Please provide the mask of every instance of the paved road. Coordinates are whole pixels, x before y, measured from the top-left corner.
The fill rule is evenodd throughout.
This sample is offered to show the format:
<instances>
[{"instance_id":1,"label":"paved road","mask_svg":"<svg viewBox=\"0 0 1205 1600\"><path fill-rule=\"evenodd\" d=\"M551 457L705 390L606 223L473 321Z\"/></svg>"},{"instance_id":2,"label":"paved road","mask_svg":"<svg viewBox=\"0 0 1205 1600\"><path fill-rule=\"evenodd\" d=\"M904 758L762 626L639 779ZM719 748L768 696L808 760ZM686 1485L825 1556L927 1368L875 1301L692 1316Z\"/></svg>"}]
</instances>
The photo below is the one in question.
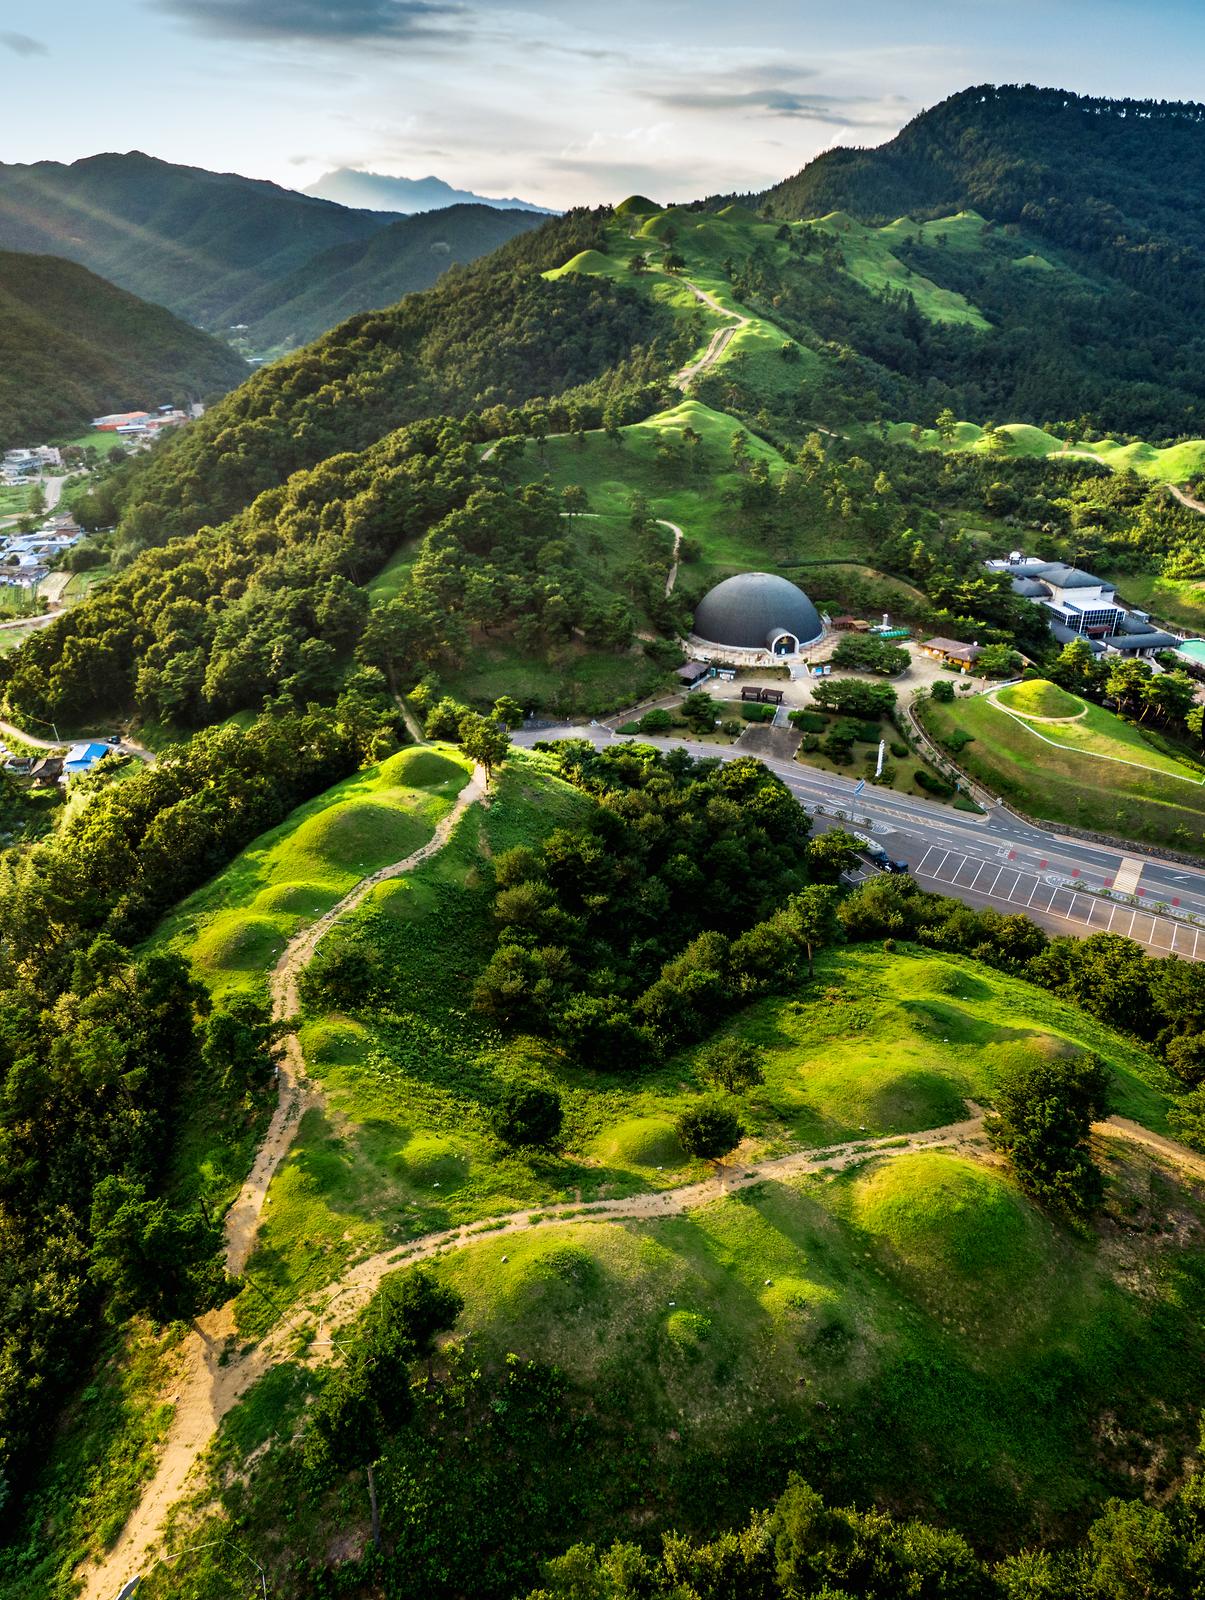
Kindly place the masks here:
<instances>
[{"instance_id":1,"label":"paved road","mask_svg":"<svg viewBox=\"0 0 1205 1600\"><path fill-rule=\"evenodd\" d=\"M1130 853L1066 838L1025 822L999 806L982 818L922 799L897 795L868 786L859 796L853 792L858 780L759 755L806 807L817 812L817 828L847 824L878 839L892 857L907 861L921 886L956 897L973 906L1022 912L1049 930L1082 936L1107 930L1133 937L1153 949L1205 961L1205 871L1145 856L1137 847ZM522 730L513 737L520 746L558 737L583 737L600 746L615 741L609 731L597 727L568 726L544 730ZM748 752L688 740L653 740L648 742L682 746L693 756L732 759ZM1118 896L1126 888L1126 899L1104 894L1118 881Z\"/></svg>"}]
</instances>

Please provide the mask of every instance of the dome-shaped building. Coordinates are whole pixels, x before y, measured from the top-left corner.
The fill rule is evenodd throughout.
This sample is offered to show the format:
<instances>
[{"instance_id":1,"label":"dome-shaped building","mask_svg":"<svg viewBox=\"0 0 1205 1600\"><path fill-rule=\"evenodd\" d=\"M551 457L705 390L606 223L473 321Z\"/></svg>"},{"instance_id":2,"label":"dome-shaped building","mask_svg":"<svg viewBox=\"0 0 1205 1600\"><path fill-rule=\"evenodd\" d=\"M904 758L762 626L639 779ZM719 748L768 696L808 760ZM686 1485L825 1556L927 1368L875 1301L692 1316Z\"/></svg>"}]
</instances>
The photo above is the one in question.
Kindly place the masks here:
<instances>
[{"instance_id":1,"label":"dome-shaped building","mask_svg":"<svg viewBox=\"0 0 1205 1600\"><path fill-rule=\"evenodd\" d=\"M765 651L784 656L793 655L822 638L824 630L819 614L806 594L787 579L761 571L729 577L710 590L700 602L695 613L694 634L702 641L737 649Z\"/></svg>"}]
</instances>

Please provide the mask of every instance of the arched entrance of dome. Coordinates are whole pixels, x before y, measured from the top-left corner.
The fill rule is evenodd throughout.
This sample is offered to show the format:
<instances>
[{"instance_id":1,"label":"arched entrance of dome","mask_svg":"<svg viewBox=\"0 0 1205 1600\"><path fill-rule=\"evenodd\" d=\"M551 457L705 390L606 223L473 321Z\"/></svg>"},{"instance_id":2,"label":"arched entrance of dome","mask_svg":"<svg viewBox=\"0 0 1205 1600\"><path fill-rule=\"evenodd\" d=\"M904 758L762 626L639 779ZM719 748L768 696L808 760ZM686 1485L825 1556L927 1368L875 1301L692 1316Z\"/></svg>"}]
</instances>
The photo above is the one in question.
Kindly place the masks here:
<instances>
[{"instance_id":1,"label":"arched entrance of dome","mask_svg":"<svg viewBox=\"0 0 1205 1600\"><path fill-rule=\"evenodd\" d=\"M777 656L785 656L794 655L799 652L799 641L794 635L784 630L779 630L772 636L771 643L772 653Z\"/></svg>"}]
</instances>

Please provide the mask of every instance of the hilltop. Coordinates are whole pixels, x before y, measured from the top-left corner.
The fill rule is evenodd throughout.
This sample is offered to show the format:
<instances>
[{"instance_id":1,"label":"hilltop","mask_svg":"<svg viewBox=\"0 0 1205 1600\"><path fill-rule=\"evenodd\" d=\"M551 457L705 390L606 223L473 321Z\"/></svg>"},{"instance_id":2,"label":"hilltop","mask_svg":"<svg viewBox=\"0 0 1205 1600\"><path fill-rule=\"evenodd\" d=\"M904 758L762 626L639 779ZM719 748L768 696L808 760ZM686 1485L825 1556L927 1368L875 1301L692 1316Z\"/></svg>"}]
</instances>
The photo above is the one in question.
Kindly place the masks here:
<instances>
[{"instance_id":1,"label":"hilltop","mask_svg":"<svg viewBox=\"0 0 1205 1600\"><path fill-rule=\"evenodd\" d=\"M62 258L0 251L0 449L82 432L94 416L111 411L145 409L160 403L214 399L246 377L246 364L232 349L161 308L147 303Z\"/></svg>"}]
</instances>

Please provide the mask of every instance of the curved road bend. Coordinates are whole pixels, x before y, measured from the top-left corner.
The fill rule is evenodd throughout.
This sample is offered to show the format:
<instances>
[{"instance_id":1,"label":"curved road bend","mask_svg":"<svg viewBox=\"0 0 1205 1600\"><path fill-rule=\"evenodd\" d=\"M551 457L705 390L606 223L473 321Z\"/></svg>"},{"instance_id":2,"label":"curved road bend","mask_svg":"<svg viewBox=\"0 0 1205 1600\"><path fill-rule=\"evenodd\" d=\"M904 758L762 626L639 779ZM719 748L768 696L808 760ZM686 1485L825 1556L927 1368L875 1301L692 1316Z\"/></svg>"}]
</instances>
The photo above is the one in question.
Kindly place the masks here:
<instances>
[{"instance_id":1,"label":"curved road bend","mask_svg":"<svg viewBox=\"0 0 1205 1600\"><path fill-rule=\"evenodd\" d=\"M1144 856L1138 846L1128 852L1065 837L1023 821L999 805L980 818L931 801L867 787L855 796L856 779L757 754L805 806L842 814L817 820L820 828L845 824L873 833L893 857L907 861L919 883L978 908L989 906L1008 912L1021 911L1044 927L1060 933L1128 932L1153 948L1205 961L1205 870ZM1137 903L1174 905L1182 918L1201 917L1201 929L1139 911L1137 926L1130 921L1135 902L1123 903L1074 892L1071 885L1098 891L1112 884L1126 861L1141 869ZM569 726L517 732L512 738L521 747L560 737L582 737L600 747L617 737L597 726ZM687 740L653 738L649 743L680 746L696 757L730 760L752 752ZM1031 900L1010 897L1000 891L1023 880L1035 889ZM1094 916L1091 923L1059 912L1073 900ZM1042 909L1048 898L1056 909Z\"/></svg>"}]
</instances>

